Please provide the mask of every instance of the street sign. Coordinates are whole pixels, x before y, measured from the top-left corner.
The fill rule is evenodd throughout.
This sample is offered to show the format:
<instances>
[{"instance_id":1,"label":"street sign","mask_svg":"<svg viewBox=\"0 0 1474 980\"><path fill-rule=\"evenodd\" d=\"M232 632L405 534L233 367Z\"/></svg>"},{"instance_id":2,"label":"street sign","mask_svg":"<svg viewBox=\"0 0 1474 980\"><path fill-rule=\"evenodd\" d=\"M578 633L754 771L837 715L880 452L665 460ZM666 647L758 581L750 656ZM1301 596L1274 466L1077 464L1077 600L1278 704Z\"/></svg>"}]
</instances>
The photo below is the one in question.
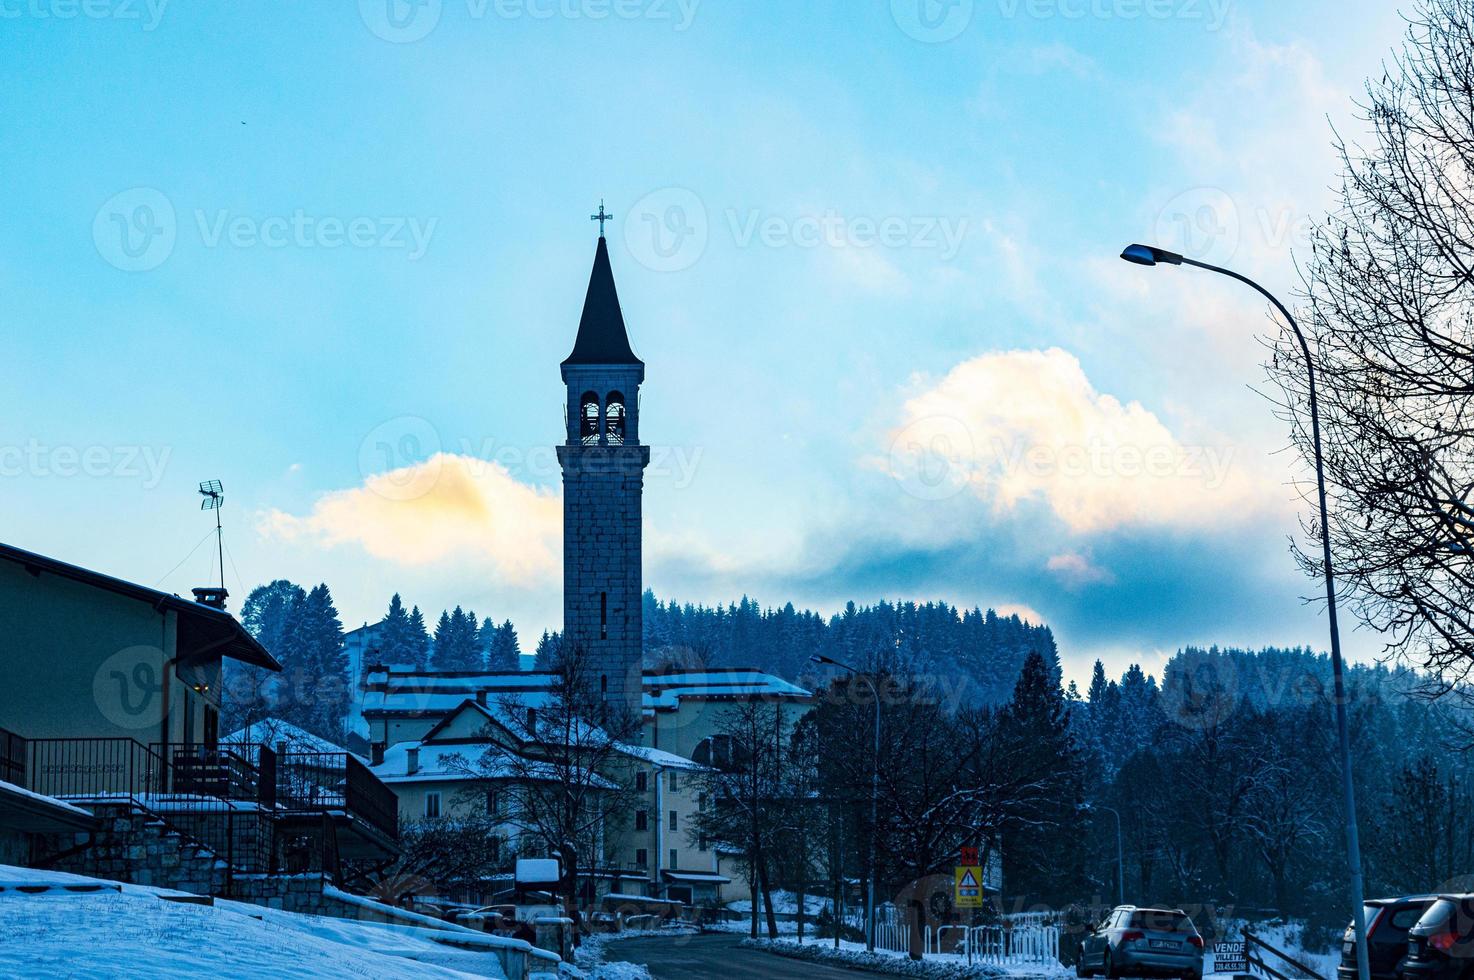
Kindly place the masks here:
<instances>
[{"instance_id":1,"label":"street sign","mask_svg":"<svg viewBox=\"0 0 1474 980\"><path fill-rule=\"evenodd\" d=\"M981 863L979 860L979 849L976 847L965 847L960 848L960 859L959 864L963 866L977 866Z\"/></svg>"},{"instance_id":2,"label":"street sign","mask_svg":"<svg viewBox=\"0 0 1474 980\"><path fill-rule=\"evenodd\" d=\"M1216 942L1213 945L1213 964L1211 972L1221 974L1244 974L1248 972L1245 940Z\"/></svg>"},{"instance_id":3,"label":"street sign","mask_svg":"<svg viewBox=\"0 0 1474 980\"><path fill-rule=\"evenodd\" d=\"M983 907L982 870L979 866L972 865L955 867L955 907L960 908L979 908Z\"/></svg>"}]
</instances>

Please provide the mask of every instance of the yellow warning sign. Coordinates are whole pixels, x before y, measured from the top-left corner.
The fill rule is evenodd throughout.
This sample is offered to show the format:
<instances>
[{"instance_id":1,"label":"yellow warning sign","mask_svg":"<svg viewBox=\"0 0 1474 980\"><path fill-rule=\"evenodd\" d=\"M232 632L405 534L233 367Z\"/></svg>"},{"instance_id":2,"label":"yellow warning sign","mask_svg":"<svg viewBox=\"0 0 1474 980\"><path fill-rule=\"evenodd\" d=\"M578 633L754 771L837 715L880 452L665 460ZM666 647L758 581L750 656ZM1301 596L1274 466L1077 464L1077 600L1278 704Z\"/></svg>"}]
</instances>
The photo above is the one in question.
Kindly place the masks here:
<instances>
[{"instance_id":1,"label":"yellow warning sign","mask_svg":"<svg viewBox=\"0 0 1474 980\"><path fill-rule=\"evenodd\" d=\"M982 868L977 866L957 866L955 870L955 906L959 908L981 908L983 904L982 877Z\"/></svg>"}]
</instances>

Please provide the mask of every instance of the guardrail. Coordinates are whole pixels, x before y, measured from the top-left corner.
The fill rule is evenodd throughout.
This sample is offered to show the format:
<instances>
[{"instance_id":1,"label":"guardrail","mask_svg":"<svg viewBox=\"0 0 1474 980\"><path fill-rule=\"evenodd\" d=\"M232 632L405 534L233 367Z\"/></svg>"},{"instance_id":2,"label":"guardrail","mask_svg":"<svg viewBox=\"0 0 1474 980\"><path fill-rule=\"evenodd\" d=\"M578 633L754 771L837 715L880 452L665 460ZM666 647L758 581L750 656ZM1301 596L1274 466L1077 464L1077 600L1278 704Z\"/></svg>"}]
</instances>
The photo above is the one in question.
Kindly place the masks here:
<instances>
[{"instance_id":1,"label":"guardrail","mask_svg":"<svg viewBox=\"0 0 1474 980\"><path fill-rule=\"evenodd\" d=\"M1245 927L1243 934L1245 941L1245 962L1251 971L1257 969L1261 974L1274 980L1326 980L1317 971L1296 960L1252 933L1249 929ZM1291 975L1283 972L1287 965L1299 973ZM1271 966L1266 959L1266 955L1274 957L1277 966Z\"/></svg>"}]
</instances>

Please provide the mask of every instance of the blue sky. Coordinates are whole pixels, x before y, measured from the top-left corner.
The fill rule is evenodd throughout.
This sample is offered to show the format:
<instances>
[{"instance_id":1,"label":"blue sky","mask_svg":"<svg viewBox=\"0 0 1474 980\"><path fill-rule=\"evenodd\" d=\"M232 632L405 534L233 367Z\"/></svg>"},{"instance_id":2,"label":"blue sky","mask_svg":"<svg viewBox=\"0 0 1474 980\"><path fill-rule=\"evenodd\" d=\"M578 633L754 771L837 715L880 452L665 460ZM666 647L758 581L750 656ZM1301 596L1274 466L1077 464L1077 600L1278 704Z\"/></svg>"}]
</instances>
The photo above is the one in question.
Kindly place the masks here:
<instances>
[{"instance_id":1,"label":"blue sky","mask_svg":"<svg viewBox=\"0 0 1474 980\"><path fill-rule=\"evenodd\" d=\"M1054 625L1072 676L1097 656L1154 667L1183 643L1320 644L1324 626L1286 549L1299 515L1285 431L1261 395L1265 309L1231 283L1117 262L1125 242L1146 239L1237 266L1288 293L1307 222L1329 204L1331 124L1358 133L1352 98L1397 42L1402 24L1389 4L1219 0L821 0L799 3L674 0L443 0L231 5L133 0L0 0L0 172L5 174L0 280L7 413L0 434L3 540L184 594L210 573L195 483L223 479L232 590L277 577L330 583L349 624L377 617L393 590L431 611L459 603L517 623L526 640L560 618L558 475L549 448L563 432L558 363L571 347L597 232L586 217L607 200L614 266L634 344L648 365L641 428L658 460L647 481L646 582L664 597L839 607L847 599L930 598L1023 611Z\"/></svg>"}]
</instances>

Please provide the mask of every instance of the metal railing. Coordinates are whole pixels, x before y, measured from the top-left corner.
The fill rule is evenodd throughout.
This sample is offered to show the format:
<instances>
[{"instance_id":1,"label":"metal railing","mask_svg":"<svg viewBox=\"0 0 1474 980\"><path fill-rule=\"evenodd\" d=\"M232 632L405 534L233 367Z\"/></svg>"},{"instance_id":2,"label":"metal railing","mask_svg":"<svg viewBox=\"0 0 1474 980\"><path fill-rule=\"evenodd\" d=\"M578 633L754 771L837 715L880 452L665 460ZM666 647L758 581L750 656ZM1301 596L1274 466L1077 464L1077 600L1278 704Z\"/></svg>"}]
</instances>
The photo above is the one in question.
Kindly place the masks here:
<instances>
[{"instance_id":1,"label":"metal railing","mask_svg":"<svg viewBox=\"0 0 1474 980\"><path fill-rule=\"evenodd\" d=\"M279 805L286 810L296 812L339 811L363 821L392 840L398 840L398 798L357 757L345 752L287 752L279 755L277 762L277 795Z\"/></svg>"},{"instance_id":2,"label":"metal railing","mask_svg":"<svg viewBox=\"0 0 1474 980\"><path fill-rule=\"evenodd\" d=\"M1002 966L1055 965L1059 963L1060 930L1056 925L1018 924L1007 921L999 925L966 926L962 925L924 926L921 941L923 955L953 955L966 958L969 963L982 963ZM910 952L911 926L896 908L882 907L877 911L875 944L877 949L901 953ZM846 924L863 933L866 925L864 912L844 916Z\"/></svg>"},{"instance_id":3,"label":"metal railing","mask_svg":"<svg viewBox=\"0 0 1474 980\"><path fill-rule=\"evenodd\" d=\"M183 839L209 852L218 862L227 883L235 873L262 873L272 869L272 828L269 815L252 799L234 799L217 791L221 787L216 779L201 775L198 758L186 759L182 770L171 765L167 749L163 754L130 738L30 739L27 754L29 790L73 803L126 806L146 813Z\"/></svg>"},{"instance_id":4,"label":"metal railing","mask_svg":"<svg viewBox=\"0 0 1474 980\"><path fill-rule=\"evenodd\" d=\"M26 739L5 729L0 729L0 781L7 782L22 787L26 787Z\"/></svg>"},{"instance_id":5,"label":"metal railing","mask_svg":"<svg viewBox=\"0 0 1474 980\"><path fill-rule=\"evenodd\" d=\"M1279 980L1325 980L1319 972L1292 958L1282 951L1266 942L1245 928L1243 934L1245 941L1245 962L1251 972L1257 969L1263 976ZM1274 967L1265 957L1274 956Z\"/></svg>"}]
</instances>

